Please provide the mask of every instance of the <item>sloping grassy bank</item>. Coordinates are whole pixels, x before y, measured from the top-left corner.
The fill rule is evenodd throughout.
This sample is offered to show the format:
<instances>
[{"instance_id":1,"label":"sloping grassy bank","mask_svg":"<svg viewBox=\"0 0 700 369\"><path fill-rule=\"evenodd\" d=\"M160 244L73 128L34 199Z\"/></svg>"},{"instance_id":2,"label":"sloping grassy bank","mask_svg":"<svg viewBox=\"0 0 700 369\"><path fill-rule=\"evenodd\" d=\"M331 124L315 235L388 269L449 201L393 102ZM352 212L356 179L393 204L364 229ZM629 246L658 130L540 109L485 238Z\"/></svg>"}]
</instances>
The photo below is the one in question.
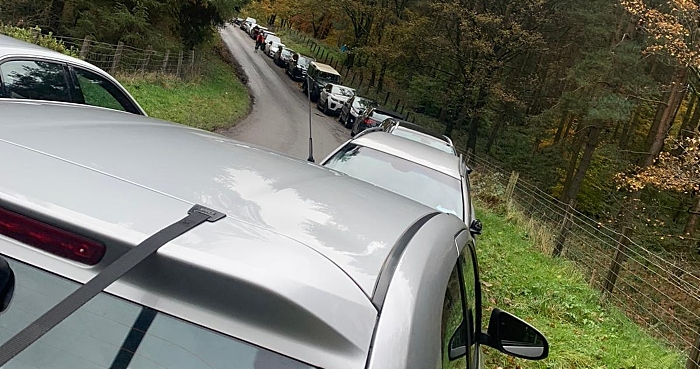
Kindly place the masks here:
<instances>
[{"instance_id":1,"label":"sloping grassy bank","mask_svg":"<svg viewBox=\"0 0 700 369\"><path fill-rule=\"evenodd\" d=\"M622 369L663 368L683 368L683 353L669 347L650 336L615 307L601 306L599 302L600 294L588 286L582 274L578 272L574 264L564 259L554 259L542 253L533 243L527 231L506 219L506 215L487 210L479 210L478 214L484 225L484 233L477 239L485 316L486 320L491 308L496 307L512 312L534 325L546 335L550 343L550 354L547 360L535 362L509 358L492 350L485 351L489 368L601 368Z\"/></svg>"},{"instance_id":2,"label":"sloping grassy bank","mask_svg":"<svg viewBox=\"0 0 700 369\"><path fill-rule=\"evenodd\" d=\"M158 75L134 76L116 76L150 116L191 126L211 131L232 126L246 116L249 110L250 98L246 87L237 75L238 71L235 66L230 55L221 42L217 42L209 52L205 52L199 75L189 80L182 80L169 76Z\"/></svg>"}]
</instances>

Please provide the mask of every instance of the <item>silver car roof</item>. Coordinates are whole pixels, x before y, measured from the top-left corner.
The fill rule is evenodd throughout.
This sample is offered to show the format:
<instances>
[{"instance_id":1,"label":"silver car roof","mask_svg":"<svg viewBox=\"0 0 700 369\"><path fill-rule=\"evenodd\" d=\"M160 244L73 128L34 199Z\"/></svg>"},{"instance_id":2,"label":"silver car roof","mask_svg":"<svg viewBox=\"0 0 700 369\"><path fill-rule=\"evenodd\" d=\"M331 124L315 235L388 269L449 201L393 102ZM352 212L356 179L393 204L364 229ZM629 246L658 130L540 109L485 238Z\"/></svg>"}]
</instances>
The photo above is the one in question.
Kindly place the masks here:
<instances>
[{"instance_id":1,"label":"silver car roof","mask_svg":"<svg viewBox=\"0 0 700 369\"><path fill-rule=\"evenodd\" d=\"M376 131L364 134L352 140L354 144L372 148L413 162L436 170L458 179L460 178L460 157L446 153L421 143L381 131Z\"/></svg>"},{"instance_id":2,"label":"silver car roof","mask_svg":"<svg viewBox=\"0 0 700 369\"><path fill-rule=\"evenodd\" d=\"M5 254L84 283L111 261L153 233L183 217L192 204L198 203L228 214L221 221L199 227L159 249L157 261L152 259L106 290L112 293L322 367L363 367L378 312L369 300L388 254L409 225L433 209L336 172L280 154L273 153L208 132L127 113L83 106L31 101L0 100L0 157L13 159L0 161L0 204L80 232L108 243L108 255L94 268L87 268L15 243L0 236L0 250Z\"/></svg>"},{"instance_id":3,"label":"silver car roof","mask_svg":"<svg viewBox=\"0 0 700 369\"><path fill-rule=\"evenodd\" d=\"M138 103L120 83L113 77L105 71L92 64L77 58L37 45L20 40L4 35L0 35L0 63L5 59L18 57L20 58L27 57L53 60L71 65L80 67L93 72L107 79L116 85L127 95L137 108L143 115L147 115L143 109Z\"/></svg>"}]
</instances>

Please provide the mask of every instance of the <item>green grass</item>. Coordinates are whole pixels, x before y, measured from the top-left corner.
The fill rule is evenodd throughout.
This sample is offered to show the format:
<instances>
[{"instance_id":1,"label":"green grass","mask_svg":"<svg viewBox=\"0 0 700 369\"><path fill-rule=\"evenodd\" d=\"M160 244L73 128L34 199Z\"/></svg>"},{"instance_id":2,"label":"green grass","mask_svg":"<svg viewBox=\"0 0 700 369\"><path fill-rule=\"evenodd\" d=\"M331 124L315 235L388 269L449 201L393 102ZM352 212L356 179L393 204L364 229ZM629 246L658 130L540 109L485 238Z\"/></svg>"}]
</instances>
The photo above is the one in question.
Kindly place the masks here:
<instances>
[{"instance_id":1,"label":"green grass","mask_svg":"<svg viewBox=\"0 0 700 369\"><path fill-rule=\"evenodd\" d=\"M280 29L276 33L282 40L286 47L302 54L311 56L322 62L324 60L319 60L320 56L328 54L328 62L331 63L331 59L336 60L339 65L344 60L345 56L338 48L327 45L322 42L315 40L313 41L320 46L317 54L311 51L311 47L306 45L303 39L297 37L294 33L284 29Z\"/></svg>"},{"instance_id":2,"label":"green grass","mask_svg":"<svg viewBox=\"0 0 700 369\"><path fill-rule=\"evenodd\" d=\"M248 113L250 98L246 88L236 75L234 67L223 60L216 50L209 52L202 63L202 69L198 78L187 81L165 76L123 77L118 79L139 103L149 116L211 131L232 126Z\"/></svg>"},{"instance_id":3,"label":"green grass","mask_svg":"<svg viewBox=\"0 0 700 369\"><path fill-rule=\"evenodd\" d=\"M486 350L488 367L517 368L601 368L622 369L663 368L682 368L684 357L680 351L676 351L650 336L615 307L602 307L599 302L600 294L588 286L583 276L571 262L561 259L554 259L544 254L533 244L532 237L525 229L511 224L503 216L487 210L476 211L484 225L484 231L478 241L478 249L484 306L484 319L488 319L490 310L495 307L512 312L532 324L544 333L550 343L550 358L536 362L509 358L492 350Z\"/></svg>"}]
</instances>

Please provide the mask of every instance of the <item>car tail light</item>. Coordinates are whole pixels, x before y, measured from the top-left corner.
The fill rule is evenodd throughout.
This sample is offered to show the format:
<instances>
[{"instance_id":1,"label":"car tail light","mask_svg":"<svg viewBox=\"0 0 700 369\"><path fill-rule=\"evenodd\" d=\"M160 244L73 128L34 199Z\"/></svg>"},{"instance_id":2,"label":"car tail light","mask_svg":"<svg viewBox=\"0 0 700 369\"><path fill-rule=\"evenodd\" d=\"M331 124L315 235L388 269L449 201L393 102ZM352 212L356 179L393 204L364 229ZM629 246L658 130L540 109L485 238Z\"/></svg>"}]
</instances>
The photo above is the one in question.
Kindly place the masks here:
<instances>
[{"instance_id":1,"label":"car tail light","mask_svg":"<svg viewBox=\"0 0 700 369\"><path fill-rule=\"evenodd\" d=\"M104 244L47 224L0 207L0 234L4 235L29 245L59 256L82 263L90 265L95 265L101 260L105 253L106 249Z\"/></svg>"},{"instance_id":2,"label":"car tail light","mask_svg":"<svg viewBox=\"0 0 700 369\"><path fill-rule=\"evenodd\" d=\"M366 124L365 125L369 126L373 124L374 121L373 120L369 118L366 118L362 121Z\"/></svg>"}]
</instances>

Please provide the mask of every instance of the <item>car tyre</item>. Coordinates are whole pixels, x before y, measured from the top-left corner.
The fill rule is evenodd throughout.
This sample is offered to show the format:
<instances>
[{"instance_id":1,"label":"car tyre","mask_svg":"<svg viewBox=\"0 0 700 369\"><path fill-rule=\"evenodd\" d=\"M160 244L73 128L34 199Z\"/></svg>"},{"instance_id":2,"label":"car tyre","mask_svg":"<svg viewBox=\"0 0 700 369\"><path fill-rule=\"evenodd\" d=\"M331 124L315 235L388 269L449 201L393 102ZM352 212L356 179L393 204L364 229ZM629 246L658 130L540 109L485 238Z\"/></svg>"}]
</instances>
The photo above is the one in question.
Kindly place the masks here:
<instances>
[{"instance_id":1,"label":"car tyre","mask_svg":"<svg viewBox=\"0 0 700 369\"><path fill-rule=\"evenodd\" d=\"M338 118L340 124L345 125L345 123L343 119L342 109L341 111Z\"/></svg>"}]
</instances>

